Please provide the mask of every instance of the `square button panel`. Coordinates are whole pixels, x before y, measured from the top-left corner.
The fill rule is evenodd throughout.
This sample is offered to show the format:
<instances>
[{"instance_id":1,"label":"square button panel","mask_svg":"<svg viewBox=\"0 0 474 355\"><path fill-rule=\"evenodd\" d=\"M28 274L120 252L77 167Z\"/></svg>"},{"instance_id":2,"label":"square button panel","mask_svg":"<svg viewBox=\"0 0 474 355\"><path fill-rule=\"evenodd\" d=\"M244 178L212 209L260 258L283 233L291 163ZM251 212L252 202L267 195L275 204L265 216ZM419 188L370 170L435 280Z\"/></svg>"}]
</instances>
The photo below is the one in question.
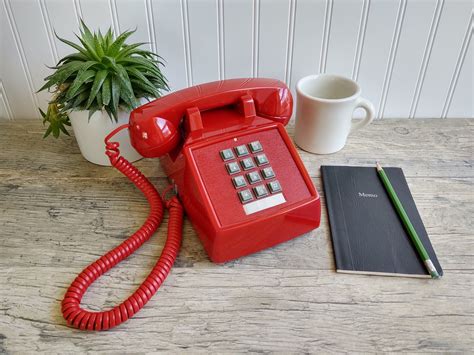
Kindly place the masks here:
<instances>
[{"instance_id":1,"label":"square button panel","mask_svg":"<svg viewBox=\"0 0 474 355\"><path fill-rule=\"evenodd\" d=\"M232 177L232 182L235 188L240 188L246 186L247 184L245 179L244 176L240 175L241 176L237 176L233 178Z\"/></svg>"},{"instance_id":2,"label":"square button panel","mask_svg":"<svg viewBox=\"0 0 474 355\"><path fill-rule=\"evenodd\" d=\"M276 180L267 184L268 187L271 193L276 193L282 191L281 186L278 180Z\"/></svg>"},{"instance_id":3,"label":"square button panel","mask_svg":"<svg viewBox=\"0 0 474 355\"><path fill-rule=\"evenodd\" d=\"M234 174L240 172L240 168L237 162L233 162L226 164L226 168L229 174Z\"/></svg>"},{"instance_id":4,"label":"square button panel","mask_svg":"<svg viewBox=\"0 0 474 355\"><path fill-rule=\"evenodd\" d=\"M249 142L249 147L251 152L253 153L257 153L258 152L263 151L263 148L260 142L259 141L255 141L250 143Z\"/></svg>"},{"instance_id":5,"label":"square button panel","mask_svg":"<svg viewBox=\"0 0 474 355\"><path fill-rule=\"evenodd\" d=\"M254 184L260 181L261 181L260 175L255 171L254 171L247 174L247 178L250 184Z\"/></svg>"},{"instance_id":6,"label":"square button panel","mask_svg":"<svg viewBox=\"0 0 474 355\"><path fill-rule=\"evenodd\" d=\"M265 179L270 179L276 176L275 175L275 174L272 168L273 167L268 167L261 170L262 175L264 178Z\"/></svg>"},{"instance_id":7,"label":"square button panel","mask_svg":"<svg viewBox=\"0 0 474 355\"><path fill-rule=\"evenodd\" d=\"M240 157L245 156L249 154L249 152L246 145L241 145L234 148L234 149L238 157Z\"/></svg>"},{"instance_id":8,"label":"square button panel","mask_svg":"<svg viewBox=\"0 0 474 355\"><path fill-rule=\"evenodd\" d=\"M254 199L253 198L251 191L248 189L240 191L238 193L239 198L242 203L245 203L250 201Z\"/></svg>"},{"instance_id":9,"label":"square button panel","mask_svg":"<svg viewBox=\"0 0 474 355\"><path fill-rule=\"evenodd\" d=\"M265 186L263 185L259 185L253 188L255 194L257 198L261 198L266 196L267 194L268 196L268 192Z\"/></svg>"},{"instance_id":10,"label":"square button panel","mask_svg":"<svg viewBox=\"0 0 474 355\"><path fill-rule=\"evenodd\" d=\"M255 157L255 160L258 166L260 166L268 164L269 162L265 154L260 154Z\"/></svg>"},{"instance_id":11,"label":"square button panel","mask_svg":"<svg viewBox=\"0 0 474 355\"><path fill-rule=\"evenodd\" d=\"M253 160L251 158L247 158L240 161L241 164L243 169L245 170L249 170L255 167Z\"/></svg>"}]
</instances>

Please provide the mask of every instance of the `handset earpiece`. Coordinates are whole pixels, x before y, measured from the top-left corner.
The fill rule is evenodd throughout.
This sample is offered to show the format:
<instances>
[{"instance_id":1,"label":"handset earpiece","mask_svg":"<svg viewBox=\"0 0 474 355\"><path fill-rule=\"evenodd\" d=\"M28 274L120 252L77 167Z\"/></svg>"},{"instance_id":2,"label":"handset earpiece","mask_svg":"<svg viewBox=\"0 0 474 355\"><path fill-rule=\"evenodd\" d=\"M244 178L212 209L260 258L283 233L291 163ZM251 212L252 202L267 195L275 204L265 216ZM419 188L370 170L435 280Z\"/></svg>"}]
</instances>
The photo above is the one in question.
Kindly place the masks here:
<instances>
[{"instance_id":1,"label":"handset earpiece","mask_svg":"<svg viewBox=\"0 0 474 355\"><path fill-rule=\"evenodd\" d=\"M131 142L134 148L144 157L159 157L168 153L176 147L180 140L180 135L176 126L170 121L161 117L153 117L139 123L131 124L129 128Z\"/></svg>"}]
</instances>

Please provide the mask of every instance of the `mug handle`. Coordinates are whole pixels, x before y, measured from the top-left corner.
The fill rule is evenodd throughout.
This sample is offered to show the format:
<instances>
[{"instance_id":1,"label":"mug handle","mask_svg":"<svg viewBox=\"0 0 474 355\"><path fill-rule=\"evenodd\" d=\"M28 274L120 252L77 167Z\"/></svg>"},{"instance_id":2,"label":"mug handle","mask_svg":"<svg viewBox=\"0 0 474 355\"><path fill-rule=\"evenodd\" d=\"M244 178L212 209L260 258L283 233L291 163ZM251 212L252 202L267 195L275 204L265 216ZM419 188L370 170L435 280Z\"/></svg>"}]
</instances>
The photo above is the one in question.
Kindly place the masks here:
<instances>
[{"instance_id":1,"label":"mug handle","mask_svg":"<svg viewBox=\"0 0 474 355\"><path fill-rule=\"evenodd\" d=\"M363 98L359 97L356 102L356 105L354 109L360 108L364 109L366 113L366 117L364 119L356 121L357 122L352 121L351 129L350 133L352 133L359 129L364 127L371 123L373 120L375 116L375 111L374 107L371 102Z\"/></svg>"}]
</instances>

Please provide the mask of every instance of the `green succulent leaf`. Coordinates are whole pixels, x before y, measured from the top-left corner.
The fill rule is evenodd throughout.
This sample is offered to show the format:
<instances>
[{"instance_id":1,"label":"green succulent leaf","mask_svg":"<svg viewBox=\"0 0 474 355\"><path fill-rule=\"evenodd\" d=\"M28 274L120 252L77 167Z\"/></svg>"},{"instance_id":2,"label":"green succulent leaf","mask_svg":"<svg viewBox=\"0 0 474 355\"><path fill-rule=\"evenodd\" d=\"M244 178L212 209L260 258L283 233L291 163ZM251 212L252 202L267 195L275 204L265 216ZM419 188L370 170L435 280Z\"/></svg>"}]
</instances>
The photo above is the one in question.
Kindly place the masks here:
<instances>
[{"instance_id":1,"label":"green succulent leaf","mask_svg":"<svg viewBox=\"0 0 474 355\"><path fill-rule=\"evenodd\" d=\"M103 57L105 53L102 45L103 40L104 39L100 40L98 35L94 35L93 40L95 50L99 57Z\"/></svg>"},{"instance_id":2,"label":"green succulent leaf","mask_svg":"<svg viewBox=\"0 0 474 355\"><path fill-rule=\"evenodd\" d=\"M100 57L97 54L93 46L93 40L92 38L92 42L88 42L88 41L76 35L76 36L79 40L86 50L89 56L93 59L99 62L100 61Z\"/></svg>"},{"instance_id":3,"label":"green succulent leaf","mask_svg":"<svg viewBox=\"0 0 474 355\"><path fill-rule=\"evenodd\" d=\"M54 72L45 78L45 82L39 91L46 90L50 91L53 96L46 112L40 109L44 124L46 128L44 137L51 135L57 138L61 133L68 134L66 127L71 125L68 114L72 111L89 110L89 117L99 110L105 110L111 119L117 121L119 109L130 110L138 106L140 98L157 98L161 96L163 91L169 90L169 86L161 70L164 60L158 55L143 48L143 43L125 43L136 30L126 31L114 38L113 32L110 27L104 34L100 31L92 32L81 19L80 29L77 43L60 37L55 33L56 37L62 42L73 48L75 52L60 59L54 67L50 67Z\"/></svg>"},{"instance_id":4,"label":"green succulent leaf","mask_svg":"<svg viewBox=\"0 0 474 355\"><path fill-rule=\"evenodd\" d=\"M107 56L109 56L113 57L117 55L128 37L136 31L126 31L117 37L117 39L112 43L107 51Z\"/></svg>"},{"instance_id":5,"label":"green succulent leaf","mask_svg":"<svg viewBox=\"0 0 474 355\"><path fill-rule=\"evenodd\" d=\"M55 138L59 137L61 131L67 135L69 135L69 133L64 126L66 125L70 126L70 123L68 115L60 111L60 106L55 103L50 103L48 106L47 113L40 109L39 110L43 119L43 124L49 123L49 125L46 130L43 138L45 138L52 133Z\"/></svg>"},{"instance_id":6,"label":"green succulent leaf","mask_svg":"<svg viewBox=\"0 0 474 355\"><path fill-rule=\"evenodd\" d=\"M76 77L72 84L68 90L66 97L69 99L73 97L74 97L77 92L86 81L87 80L95 76L96 72L93 70L87 70L91 67L96 64L98 63L94 61L88 61L84 63L83 64L81 68L78 72Z\"/></svg>"},{"instance_id":7,"label":"green succulent leaf","mask_svg":"<svg viewBox=\"0 0 474 355\"><path fill-rule=\"evenodd\" d=\"M117 72L121 87L121 91L122 91L131 98L134 96L133 89L127 72L122 65L118 64L117 67Z\"/></svg>"},{"instance_id":8,"label":"green succulent leaf","mask_svg":"<svg viewBox=\"0 0 474 355\"><path fill-rule=\"evenodd\" d=\"M111 96L111 88L110 79L108 76L104 81L103 85L102 86L102 97L103 105L107 106L110 102Z\"/></svg>"},{"instance_id":9,"label":"green succulent leaf","mask_svg":"<svg viewBox=\"0 0 474 355\"><path fill-rule=\"evenodd\" d=\"M86 108L88 108L99 93L99 89L100 90L103 83L108 74L107 70L102 70L96 74L90 93L86 106Z\"/></svg>"},{"instance_id":10,"label":"green succulent leaf","mask_svg":"<svg viewBox=\"0 0 474 355\"><path fill-rule=\"evenodd\" d=\"M112 30L113 29L109 28L104 38L105 43L104 43L106 50L107 53L109 48L113 41L113 35Z\"/></svg>"},{"instance_id":11,"label":"green succulent leaf","mask_svg":"<svg viewBox=\"0 0 474 355\"><path fill-rule=\"evenodd\" d=\"M72 103L70 108L79 107L79 108L84 107L85 110L85 103L88 97L89 97L89 93L87 92L82 92L81 94L77 95L77 96L74 101L70 101L70 103Z\"/></svg>"},{"instance_id":12,"label":"green succulent leaf","mask_svg":"<svg viewBox=\"0 0 474 355\"><path fill-rule=\"evenodd\" d=\"M145 44L148 44L145 42L141 42L136 44L128 45L124 46L124 49L120 52L118 53L117 58L118 59L124 58L132 55L137 53L134 53L138 51L137 48Z\"/></svg>"},{"instance_id":13,"label":"green succulent leaf","mask_svg":"<svg viewBox=\"0 0 474 355\"><path fill-rule=\"evenodd\" d=\"M78 53L75 53L68 55L59 60L59 61L56 65L56 67L59 67L61 63L63 63L74 60L87 61L88 59L84 54Z\"/></svg>"},{"instance_id":14,"label":"green succulent leaf","mask_svg":"<svg viewBox=\"0 0 474 355\"><path fill-rule=\"evenodd\" d=\"M152 91L154 91L154 89L153 85L150 81L141 71L136 68L132 67L128 67L126 71L129 73L129 77L131 76L138 80L138 82L141 82L146 85L150 86Z\"/></svg>"},{"instance_id":15,"label":"green succulent leaf","mask_svg":"<svg viewBox=\"0 0 474 355\"><path fill-rule=\"evenodd\" d=\"M73 42L60 37L55 33L56 37L62 42L70 46L75 49L86 58L89 58L89 56L86 50L75 43Z\"/></svg>"},{"instance_id":16,"label":"green succulent leaf","mask_svg":"<svg viewBox=\"0 0 474 355\"><path fill-rule=\"evenodd\" d=\"M111 92L112 96L111 98L112 103L111 107L113 107L113 109L117 111L118 110L120 95L120 84L119 79L115 76L112 77L111 86Z\"/></svg>"}]
</instances>

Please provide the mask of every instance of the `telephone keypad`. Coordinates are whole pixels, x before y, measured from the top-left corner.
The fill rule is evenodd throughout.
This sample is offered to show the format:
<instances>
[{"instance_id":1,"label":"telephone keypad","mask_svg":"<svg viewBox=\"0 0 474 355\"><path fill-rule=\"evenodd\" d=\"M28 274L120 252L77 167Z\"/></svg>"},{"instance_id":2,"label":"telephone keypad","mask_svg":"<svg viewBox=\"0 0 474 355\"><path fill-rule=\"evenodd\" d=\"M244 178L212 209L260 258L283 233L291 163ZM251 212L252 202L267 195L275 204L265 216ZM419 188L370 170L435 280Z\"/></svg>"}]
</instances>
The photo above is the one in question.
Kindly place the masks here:
<instances>
[{"instance_id":1,"label":"telephone keypad","mask_svg":"<svg viewBox=\"0 0 474 355\"><path fill-rule=\"evenodd\" d=\"M281 186L278 180L276 180L267 184L268 188L272 194L275 193L280 192L281 190Z\"/></svg>"},{"instance_id":2,"label":"telephone keypad","mask_svg":"<svg viewBox=\"0 0 474 355\"><path fill-rule=\"evenodd\" d=\"M234 148L234 149L238 157L240 157L245 156L249 154L249 152L246 145L241 145Z\"/></svg>"},{"instance_id":3,"label":"telephone keypad","mask_svg":"<svg viewBox=\"0 0 474 355\"><path fill-rule=\"evenodd\" d=\"M268 167L261 170L262 175L266 180L275 177L275 174L272 168L273 167Z\"/></svg>"},{"instance_id":4,"label":"telephone keypad","mask_svg":"<svg viewBox=\"0 0 474 355\"><path fill-rule=\"evenodd\" d=\"M250 201L254 199L253 198L251 191L248 189L240 191L238 193L239 198L242 203L245 203Z\"/></svg>"},{"instance_id":5,"label":"telephone keypad","mask_svg":"<svg viewBox=\"0 0 474 355\"><path fill-rule=\"evenodd\" d=\"M253 188L255 195L257 198L261 198L267 196L268 194L268 192L265 186L266 185L259 185Z\"/></svg>"},{"instance_id":6,"label":"telephone keypad","mask_svg":"<svg viewBox=\"0 0 474 355\"><path fill-rule=\"evenodd\" d=\"M260 166L268 164L269 162L265 154L260 154L255 157L255 160L258 166Z\"/></svg>"},{"instance_id":7,"label":"telephone keypad","mask_svg":"<svg viewBox=\"0 0 474 355\"><path fill-rule=\"evenodd\" d=\"M257 153L258 152L263 151L263 148L260 142L259 141L255 141L250 143L249 142L249 147L251 152L253 153Z\"/></svg>"},{"instance_id":8,"label":"telephone keypad","mask_svg":"<svg viewBox=\"0 0 474 355\"><path fill-rule=\"evenodd\" d=\"M225 161L231 160L234 159L234 155L232 151L232 149L225 149L220 152L221 158Z\"/></svg>"},{"instance_id":9,"label":"telephone keypad","mask_svg":"<svg viewBox=\"0 0 474 355\"><path fill-rule=\"evenodd\" d=\"M244 176L240 175L233 178L232 177L232 182L235 188L240 188L246 186L247 184L245 179Z\"/></svg>"},{"instance_id":10,"label":"telephone keypad","mask_svg":"<svg viewBox=\"0 0 474 355\"><path fill-rule=\"evenodd\" d=\"M238 197L241 203L245 204L256 199L261 199L270 195L282 192L282 188L278 180L273 180L276 176L268 158L263 152L263 145L258 141L254 141L250 143L224 149L219 152L220 156L225 163L225 168L230 175L238 174L235 176L231 177L231 181L237 192ZM238 175L242 171L246 171L246 175ZM249 184L254 186L251 188L246 188ZM243 158L240 160L233 160L237 158ZM261 182L265 179L265 183ZM255 184L262 183L258 185Z\"/></svg>"},{"instance_id":11,"label":"telephone keypad","mask_svg":"<svg viewBox=\"0 0 474 355\"><path fill-rule=\"evenodd\" d=\"M234 174L240 172L240 168L237 162L233 162L226 164L226 168L229 174Z\"/></svg>"},{"instance_id":12,"label":"telephone keypad","mask_svg":"<svg viewBox=\"0 0 474 355\"><path fill-rule=\"evenodd\" d=\"M254 184L261 181L260 175L259 175L257 171L254 171L247 174L247 178L250 184Z\"/></svg>"},{"instance_id":13,"label":"telephone keypad","mask_svg":"<svg viewBox=\"0 0 474 355\"><path fill-rule=\"evenodd\" d=\"M251 158L247 158L240 161L241 164L243 169L245 170L249 170L255 167L253 160Z\"/></svg>"}]
</instances>

